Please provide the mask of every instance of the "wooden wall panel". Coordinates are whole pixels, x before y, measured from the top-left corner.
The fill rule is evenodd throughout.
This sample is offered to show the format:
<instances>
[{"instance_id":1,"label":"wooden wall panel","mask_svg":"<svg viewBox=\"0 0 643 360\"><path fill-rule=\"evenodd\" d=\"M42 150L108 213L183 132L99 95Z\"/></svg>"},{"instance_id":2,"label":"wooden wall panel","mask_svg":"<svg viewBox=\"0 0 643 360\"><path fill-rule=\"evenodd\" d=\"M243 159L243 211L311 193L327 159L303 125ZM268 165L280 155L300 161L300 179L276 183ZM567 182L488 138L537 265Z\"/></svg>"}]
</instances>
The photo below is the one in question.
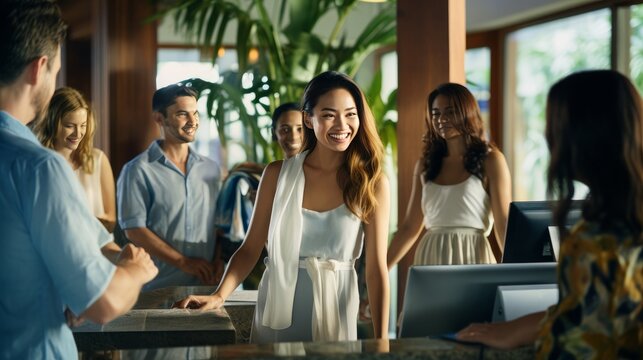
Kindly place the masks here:
<instances>
[{"instance_id":1,"label":"wooden wall panel","mask_svg":"<svg viewBox=\"0 0 643 360\"><path fill-rule=\"evenodd\" d=\"M112 165L116 177L124 164L145 149L159 134L157 127L152 120L151 99L155 89L157 49L156 22L146 22L147 18L154 13L149 1L106 0L108 38L104 55L108 58L109 104L110 144Z\"/></svg>"}]
</instances>

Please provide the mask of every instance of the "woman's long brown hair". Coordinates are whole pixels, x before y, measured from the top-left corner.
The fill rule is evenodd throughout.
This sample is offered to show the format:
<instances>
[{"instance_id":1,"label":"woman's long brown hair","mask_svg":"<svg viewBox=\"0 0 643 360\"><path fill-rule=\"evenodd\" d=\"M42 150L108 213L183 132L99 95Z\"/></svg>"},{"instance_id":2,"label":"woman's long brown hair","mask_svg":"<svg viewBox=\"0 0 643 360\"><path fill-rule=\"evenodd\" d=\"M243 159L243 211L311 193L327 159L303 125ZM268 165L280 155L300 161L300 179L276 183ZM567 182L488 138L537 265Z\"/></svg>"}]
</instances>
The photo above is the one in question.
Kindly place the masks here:
<instances>
[{"instance_id":1,"label":"woman's long brown hair","mask_svg":"<svg viewBox=\"0 0 643 360\"><path fill-rule=\"evenodd\" d=\"M456 83L446 83L440 85L430 93L427 99L426 123L427 129L424 139L425 144L422 158L424 181L431 181L437 177L441 169L443 158L448 155L446 142L435 130L432 123L431 107L436 98L441 95L450 100L453 107L453 117L450 124L463 135L466 148L466 152L463 159L465 170L484 181L485 177L484 170L484 162L488 153L494 147L484 139L484 127L477 101L466 87Z\"/></svg>"},{"instance_id":2,"label":"woman's long brown hair","mask_svg":"<svg viewBox=\"0 0 643 360\"><path fill-rule=\"evenodd\" d=\"M319 98L323 95L332 90L340 88L347 90L352 96L355 102L360 123L355 139L351 143L345 153L345 160L338 173L337 183L343 190L344 201L349 210L365 222L373 212L377 203L375 193L376 187L382 176L383 146L377 132L373 115L366 101L363 93L356 83L347 76L338 72L328 71L318 75L309 82L304 92L302 100L302 110L311 116ZM304 146L302 150L311 150L315 148L317 141L313 130L305 126Z\"/></svg>"},{"instance_id":3,"label":"woman's long brown hair","mask_svg":"<svg viewBox=\"0 0 643 360\"><path fill-rule=\"evenodd\" d=\"M574 193L573 181L580 181L589 187L589 194L583 204L583 218L608 228L622 223L635 234L640 234L639 240L643 241L643 148L643 117L641 97L628 78L615 71L607 70L596 70L575 73L564 78L552 86L548 95L546 116L547 120L546 136L551 156L548 172L548 194L559 199L554 215L556 224L563 229Z\"/></svg>"}]
</instances>

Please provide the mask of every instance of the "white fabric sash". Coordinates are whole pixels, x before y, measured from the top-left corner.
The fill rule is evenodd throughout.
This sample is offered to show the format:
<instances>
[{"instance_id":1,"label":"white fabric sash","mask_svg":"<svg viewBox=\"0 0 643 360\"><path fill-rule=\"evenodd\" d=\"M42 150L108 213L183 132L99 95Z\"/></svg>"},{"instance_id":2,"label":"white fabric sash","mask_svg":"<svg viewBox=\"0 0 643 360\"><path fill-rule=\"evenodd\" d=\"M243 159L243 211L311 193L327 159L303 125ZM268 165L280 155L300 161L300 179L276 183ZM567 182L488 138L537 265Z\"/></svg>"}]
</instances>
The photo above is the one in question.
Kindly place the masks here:
<instances>
[{"instance_id":1,"label":"white fabric sash","mask_svg":"<svg viewBox=\"0 0 643 360\"><path fill-rule=\"evenodd\" d=\"M314 341L344 341L349 340L349 329L347 329L345 323L341 321L338 302L338 288L337 284L336 271L347 270L354 270L354 265L352 261L342 262L335 260L320 260L315 257L309 257L305 259L305 266L312 281L313 297L312 336Z\"/></svg>"},{"instance_id":2,"label":"white fabric sash","mask_svg":"<svg viewBox=\"0 0 643 360\"><path fill-rule=\"evenodd\" d=\"M292 322L292 312L299 265L299 252L302 235L302 210L304 183L303 162L307 155L306 151L284 161L278 179L276 191L273 204L268 236L268 254L270 258L268 273L268 278L266 302L263 314L262 325L277 330L288 328Z\"/></svg>"}]
</instances>

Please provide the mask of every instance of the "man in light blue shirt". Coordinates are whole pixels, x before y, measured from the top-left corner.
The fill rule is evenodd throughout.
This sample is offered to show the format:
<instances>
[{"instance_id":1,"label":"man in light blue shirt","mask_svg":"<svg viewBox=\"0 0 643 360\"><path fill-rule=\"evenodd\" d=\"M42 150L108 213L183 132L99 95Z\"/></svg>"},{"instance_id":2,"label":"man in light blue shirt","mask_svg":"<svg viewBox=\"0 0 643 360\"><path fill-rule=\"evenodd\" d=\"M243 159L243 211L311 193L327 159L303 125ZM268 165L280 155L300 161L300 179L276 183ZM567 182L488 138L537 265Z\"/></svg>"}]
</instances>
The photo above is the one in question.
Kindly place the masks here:
<instances>
[{"instance_id":1,"label":"man in light blue shirt","mask_svg":"<svg viewBox=\"0 0 643 360\"><path fill-rule=\"evenodd\" d=\"M116 266L102 255L99 246L112 238L87 208L82 189L71 169L62 157L41 146L26 124L41 117L54 90L56 75L60 68L60 45L67 31L56 5L47 0L3 0L0 4L0 175L0 293L0 358L19 359L48 358L77 358L77 352L72 333L66 323L65 310L70 309L73 313L96 322L104 323L126 312L133 306L143 284L155 276L157 270L146 252L131 245L124 248Z\"/></svg>"},{"instance_id":2,"label":"man in light blue shirt","mask_svg":"<svg viewBox=\"0 0 643 360\"><path fill-rule=\"evenodd\" d=\"M199 124L197 105L197 95L194 89L177 83L157 90L153 97L153 115L161 130L163 139L152 142L148 149L123 166L117 185L118 220L128 239L135 244L144 248L152 255L159 270L158 276L144 287L145 291L168 286L215 284L219 281L223 268L218 249L215 254L214 210L221 179L219 167L214 160L196 153L188 144L194 140Z\"/></svg>"}]
</instances>

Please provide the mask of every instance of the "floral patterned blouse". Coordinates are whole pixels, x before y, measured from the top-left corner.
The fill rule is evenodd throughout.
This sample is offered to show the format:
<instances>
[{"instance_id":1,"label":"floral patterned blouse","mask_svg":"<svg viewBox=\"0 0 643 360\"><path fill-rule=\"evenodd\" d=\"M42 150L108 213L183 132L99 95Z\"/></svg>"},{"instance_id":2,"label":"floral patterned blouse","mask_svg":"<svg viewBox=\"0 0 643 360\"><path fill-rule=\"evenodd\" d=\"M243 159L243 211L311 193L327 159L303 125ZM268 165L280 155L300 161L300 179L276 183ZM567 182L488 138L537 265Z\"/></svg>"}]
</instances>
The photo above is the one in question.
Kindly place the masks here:
<instances>
[{"instance_id":1,"label":"floral patterned blouse","mask_svg":"<svg viewBox=\"0 0 643 360\"><path fill-rule=\"evenodd\" d=\"M600 229L597 224L581 221L570 232L561 245L558 269L559 302L548 310L542 324L537 343L538 358L602 359L625 358L643 359L643 243L623 227L614 229Z\"/></svg>"}]
</instances>

